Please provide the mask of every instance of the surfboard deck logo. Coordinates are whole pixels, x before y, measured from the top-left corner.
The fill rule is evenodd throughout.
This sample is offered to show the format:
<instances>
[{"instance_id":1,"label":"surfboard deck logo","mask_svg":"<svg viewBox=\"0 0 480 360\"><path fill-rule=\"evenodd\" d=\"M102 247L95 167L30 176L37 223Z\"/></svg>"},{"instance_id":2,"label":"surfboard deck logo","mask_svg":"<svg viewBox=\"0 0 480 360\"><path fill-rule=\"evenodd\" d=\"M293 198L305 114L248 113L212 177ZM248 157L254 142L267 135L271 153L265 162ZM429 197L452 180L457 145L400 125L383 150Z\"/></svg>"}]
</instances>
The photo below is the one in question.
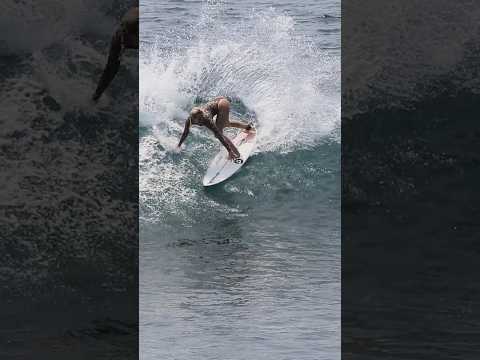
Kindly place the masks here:
<instances>
[{"instance_id":1,"label":"surfboard deck logo","mask_svg":"<svg viewBox=\"0 0 480 360\"><path fill-rule=\"evenodd\" d=\"M228 152L223 147L221 150L211 161L209 166L203 179L203 186L210 186L218 184L228 179L239 170L243 166L255 147L257 135L256 132L246 131L241 131L232 141L237 148L240 154L240 158L233 160L228 158Z\"/></svg>"}]
</instances>

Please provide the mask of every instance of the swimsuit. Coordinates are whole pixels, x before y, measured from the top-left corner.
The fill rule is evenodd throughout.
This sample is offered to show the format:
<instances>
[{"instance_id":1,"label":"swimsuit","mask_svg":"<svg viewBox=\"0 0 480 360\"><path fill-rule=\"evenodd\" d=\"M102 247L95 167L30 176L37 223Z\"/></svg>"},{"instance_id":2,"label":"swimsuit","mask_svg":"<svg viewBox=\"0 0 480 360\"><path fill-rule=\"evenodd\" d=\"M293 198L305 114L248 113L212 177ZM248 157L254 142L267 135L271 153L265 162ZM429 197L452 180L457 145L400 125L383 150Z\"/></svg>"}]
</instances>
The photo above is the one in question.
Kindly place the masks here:
<instances>
[{"instance_id":1,"label":"swimsuit","mask_svg":"<svg viewBox=\"0 0 480 360\"><path fill-rule=\"evenodd\" d=\"M219 111L218 104L221 99L229 100L224 97L217 97L209 102L204 106L202 108L203 112L207 115L208 120L213 124L216 125L215 121L213 120L214 116L218 116Z\"/></svg>"}]
</instances>

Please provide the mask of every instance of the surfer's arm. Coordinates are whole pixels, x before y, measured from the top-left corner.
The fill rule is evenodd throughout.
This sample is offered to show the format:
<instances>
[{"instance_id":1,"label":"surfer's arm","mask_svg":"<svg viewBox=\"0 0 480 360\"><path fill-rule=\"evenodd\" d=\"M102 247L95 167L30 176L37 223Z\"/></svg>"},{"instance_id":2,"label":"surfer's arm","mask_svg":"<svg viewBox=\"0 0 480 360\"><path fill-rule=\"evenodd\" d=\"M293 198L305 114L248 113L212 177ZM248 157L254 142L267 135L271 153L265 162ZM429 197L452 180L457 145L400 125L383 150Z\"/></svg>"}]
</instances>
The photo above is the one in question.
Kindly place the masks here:
<instances>
[{"instance_id":1,"label":"surfer's arm","mask_svg":"<svg viewBox=\"0 0 480 360\"><path fill-rule=\"evenodd\" d=\"M214 133L215 136L222 144L227 150L229 154L233 157L237 158L241 157L239 152L235 146L228 137L227 137L215 127L211 127L211 129Z\"/></svg>"},{"instance_id":2,"label":"surfer's arm","mask_svg":"<svg viewBox=\"0 0 480 360\"><path fill-rule=\"evenodd\" d=\"M178 147L181 147L182 143L184 142L187 137L189 133L190 125L190 120L187 119L186 123L185 124L184 130L180 139L179 144L178 142Z\"/></svg>"}]
</instances>

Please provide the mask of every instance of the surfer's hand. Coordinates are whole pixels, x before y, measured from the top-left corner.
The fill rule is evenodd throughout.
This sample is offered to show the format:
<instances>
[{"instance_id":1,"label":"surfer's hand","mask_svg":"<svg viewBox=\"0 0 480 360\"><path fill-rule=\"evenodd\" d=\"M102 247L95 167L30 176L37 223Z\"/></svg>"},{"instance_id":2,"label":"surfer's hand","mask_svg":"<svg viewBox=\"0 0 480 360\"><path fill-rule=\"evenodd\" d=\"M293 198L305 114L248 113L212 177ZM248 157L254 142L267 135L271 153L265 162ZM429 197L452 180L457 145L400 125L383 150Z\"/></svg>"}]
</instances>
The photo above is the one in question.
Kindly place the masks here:
<instances>
[{"instance_id":1,"label":"surfer's hand","mask_svg":"<svg viewBox=\"0 0 480 360\"><path fill-rule=\"evenodd\" d=\"M181 146L179 146L177 145L173 150L174 153L178 153L177 154L181 152Z\"/></svg>"},{"instance_id":2,"label":"surfer's hand","mask_svg":"<svg viewBox=\"0 0 480 360\"><path fill-rule=\"evenodd\" d=\"M240 158L240 154L236 151L230 150L229 153L229 160L236 160L234 159Z\"/></svg>"}]
</instances>

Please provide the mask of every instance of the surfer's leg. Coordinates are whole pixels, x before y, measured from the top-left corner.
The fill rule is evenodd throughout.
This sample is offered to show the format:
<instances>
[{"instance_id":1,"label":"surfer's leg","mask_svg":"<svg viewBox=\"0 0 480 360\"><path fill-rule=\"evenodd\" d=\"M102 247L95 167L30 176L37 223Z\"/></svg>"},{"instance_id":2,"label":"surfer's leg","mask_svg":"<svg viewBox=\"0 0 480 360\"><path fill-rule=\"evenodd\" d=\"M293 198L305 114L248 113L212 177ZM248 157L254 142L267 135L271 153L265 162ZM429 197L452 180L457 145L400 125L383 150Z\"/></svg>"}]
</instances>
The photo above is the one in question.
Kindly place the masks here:
<instances>
[{"instance_id":1,"label":"surfer's leg","mask_svg":"<svg viewBox=\"0 0 480 360\"><path fill-rule=\"evenodd\" d=\"M224 128L229 126L229 120L230 104L228 100L224 98L223 98L218 101L218 113L216 119L216 126L222 133Z\"/></svg>"},{"instance_id":2,"label":"surfer's leg","mask_svg":"<svg viewBox=\"0 0 480 360\"><path fill-rule=\"evenodd\" d=\"M93 96L93 100L97 101L105 90L109 85L117 73L119 69L120 63L120 58L122 50L122 42L121 29L117 30L112 39L108 58L106 66L98 84L97 88Z\"/></svg>"},{"instance_id":3,"label":"surfer's leg","mask_svg":"<svg viewBox=\"0 0 480 360\"><path fill-rule=\"evenodd\" d=\"M221 98L218 103L218 113L216 121L217 126L222 132L225 127L230 127L243 129L248 131L253 129L253 125L250 123L246 123L236 120L230 120L229 116L230 108L230 102L225 98Z\"/></svg>"},{"instance_id":4,"label":"surfer's leg","mask_svg":"<svg viewBox=\"0 0 480 360\"><path fill-rule=\"evenodd\" d=\"M238 128L246 130L250 130L252 127L251 125L240 121L234 120L230 120L228 126L231 127Z\"/></svg>"}]
</instances>

